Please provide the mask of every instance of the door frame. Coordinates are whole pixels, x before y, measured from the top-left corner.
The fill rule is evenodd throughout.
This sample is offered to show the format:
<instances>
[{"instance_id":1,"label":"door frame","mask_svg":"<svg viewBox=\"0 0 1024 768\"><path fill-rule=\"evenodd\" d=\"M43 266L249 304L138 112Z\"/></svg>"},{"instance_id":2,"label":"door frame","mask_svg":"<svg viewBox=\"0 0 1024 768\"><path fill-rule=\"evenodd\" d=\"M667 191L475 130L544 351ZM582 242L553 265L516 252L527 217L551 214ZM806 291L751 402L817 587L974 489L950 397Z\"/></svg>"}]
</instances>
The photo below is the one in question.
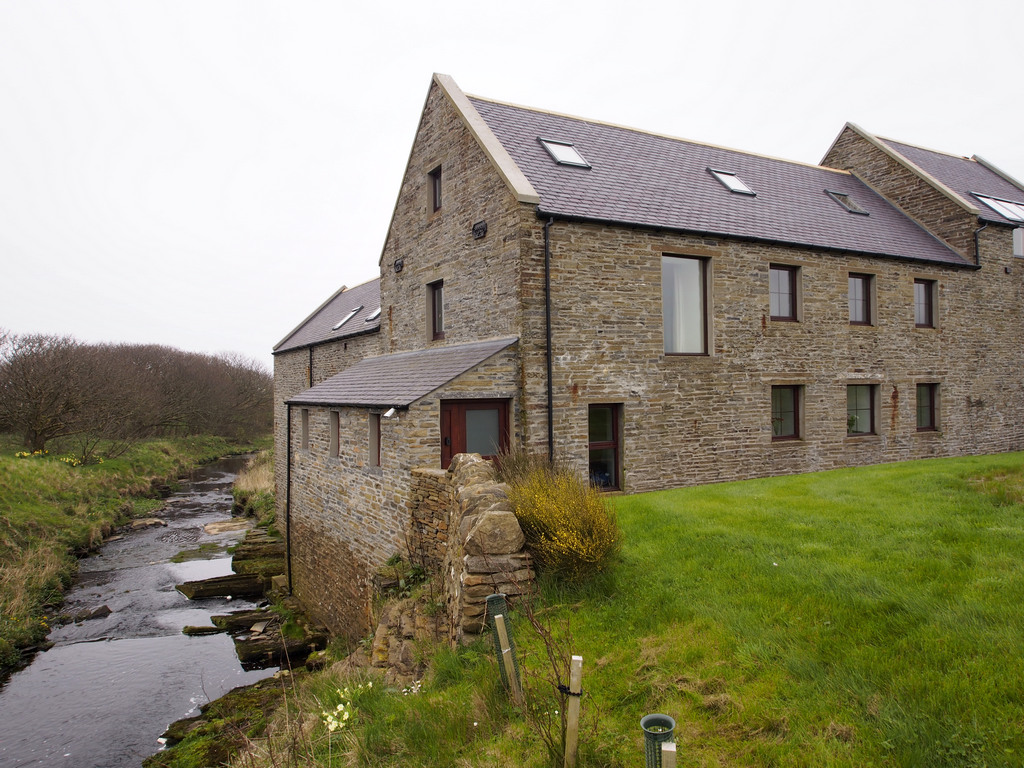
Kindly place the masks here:
<instances>
[{"instance_id":1,"label":"door frame","mask_svg":"<svg viewBox=\"0 0 1024 768\"><path fill-rule=\"evenodd\" d=\"M441 467L447 470L453 456L466 451L466 412L473 410L489 410L497 407L499 428L499 450L504 451L509 448L509 399L466 399L462 400L444 400L440 401ZM489 455L482 458L494 459L497 455Z\"/></svg>"}]
</instances>

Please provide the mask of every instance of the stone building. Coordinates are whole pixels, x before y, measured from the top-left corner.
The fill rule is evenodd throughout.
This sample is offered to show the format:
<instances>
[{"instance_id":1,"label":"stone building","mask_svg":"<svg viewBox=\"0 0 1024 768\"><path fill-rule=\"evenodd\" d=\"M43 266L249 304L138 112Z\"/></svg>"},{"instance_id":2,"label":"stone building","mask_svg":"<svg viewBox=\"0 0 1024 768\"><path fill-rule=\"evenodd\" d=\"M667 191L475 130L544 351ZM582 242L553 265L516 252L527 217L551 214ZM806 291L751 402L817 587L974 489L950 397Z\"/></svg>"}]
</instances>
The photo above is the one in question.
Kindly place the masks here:
<instances>
[{"instance_id":1,"label":"stone building","mask_svg":"<svg viewBox=\"0 0 1024 768\"><path fill-rule=\"evenodd\" d=\"M293 590L333 628L357 635L366 625L369 574L390 555L407 548L415 470L443 470L456 452L492 455L513 444L567 460L605 489L627 492L910 459L1024 449L1024 333L1024 186L979 158L956 157L876 137L851 124L844 127L820 166L796 163L464 95L449 76L433 76L381 258L379 280L335 295L275 348L277 477L280 518L288 521Z\"/></svg>"}]
</instances>

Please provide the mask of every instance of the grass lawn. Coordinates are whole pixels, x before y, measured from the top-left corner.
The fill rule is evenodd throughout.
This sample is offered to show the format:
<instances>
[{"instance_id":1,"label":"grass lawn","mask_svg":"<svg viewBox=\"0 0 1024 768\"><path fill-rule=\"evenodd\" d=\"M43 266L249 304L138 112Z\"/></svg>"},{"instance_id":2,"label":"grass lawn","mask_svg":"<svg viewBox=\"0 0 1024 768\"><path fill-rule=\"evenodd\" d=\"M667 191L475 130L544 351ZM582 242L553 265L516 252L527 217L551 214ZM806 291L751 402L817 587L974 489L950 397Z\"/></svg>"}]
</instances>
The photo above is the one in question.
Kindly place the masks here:
<instances>
[{"instance_id":1,"label":"grass lawn","mask_svg":"<svg viewBox=\"0 0 1024 768\"><path fill-rule=\"evenodd\" d=\"M600 706L609 762L627 764L633 752L617 749L612 734L638 735L637 721L645 712L664 712L675 717L682 765L889 766L988 766L1024 764L1024 504L1024 455L1009 455L915 462L644 494L615 500L625 540L620 564L572 610L572 630L578 650L589 660L589 689Z\"/></svg>"},{"instance_id":2,"label":"grass lawn","mask_svg":"<svg viewBox=\"0 0 1024 768\"><path fill-rule=\"evenodd\" d=\"M1024 453L917 462L725 484L614 498L624 541L615 566L578 591L545 584L534 612L554 629L560 650L584 657L580 767L622 768L644 765L640 717L657 711L674 717L679 766L896 766L938 768L1024 765L1024 616ZM518 606L510 611L521 668L525 671L533 715L525 719L502 692L489 636L457 652L442 648L431 657L431 670L418 692L387 691L380 685L353 695L344 692L366 679L328 673L310 678L289 702L291 722L312 722L312 729L278 725L276 738L263 747L263 759L240 757L235 766L284 765L289 753L302 764L466 768L562 766L548 757L535 724L559 722L551 687L535 676L549 668L546 651ZM325 720L342 703L352 718L331 737Z\"/></svg>"}]
</instances>

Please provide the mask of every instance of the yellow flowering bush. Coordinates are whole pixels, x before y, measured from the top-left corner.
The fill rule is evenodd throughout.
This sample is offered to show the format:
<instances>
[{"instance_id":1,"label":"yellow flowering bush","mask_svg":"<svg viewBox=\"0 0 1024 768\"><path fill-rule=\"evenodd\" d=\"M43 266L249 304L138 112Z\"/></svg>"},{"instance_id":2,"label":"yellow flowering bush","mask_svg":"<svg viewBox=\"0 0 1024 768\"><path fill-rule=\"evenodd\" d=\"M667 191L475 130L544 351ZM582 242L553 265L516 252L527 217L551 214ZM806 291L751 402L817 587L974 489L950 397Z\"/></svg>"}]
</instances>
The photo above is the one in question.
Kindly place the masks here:
<instances>
[{"instance_id":1,"label":"yellow flowering bush","mask_svg":"<svg viewBox=\"0 0 1024 768\"><path fill-rule=\"evenodd\" d=\"M527 544L541 569L571 582L581 581L605 568L618 548L620 533L614 513L599 491L574 472L566 468L534 465L521 475L507 478L510 489L510 500L527 540Z\"/></svg>"}]
</instances>

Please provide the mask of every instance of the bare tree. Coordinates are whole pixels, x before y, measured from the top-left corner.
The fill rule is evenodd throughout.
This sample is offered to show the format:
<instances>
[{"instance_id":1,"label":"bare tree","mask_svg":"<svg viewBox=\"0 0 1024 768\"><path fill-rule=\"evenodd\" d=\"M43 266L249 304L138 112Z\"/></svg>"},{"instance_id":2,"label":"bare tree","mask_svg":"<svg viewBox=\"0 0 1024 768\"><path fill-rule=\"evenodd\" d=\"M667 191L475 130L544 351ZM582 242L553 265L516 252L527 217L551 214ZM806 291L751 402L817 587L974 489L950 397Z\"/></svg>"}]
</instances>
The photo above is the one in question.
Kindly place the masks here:
<instances>
[{"instance_id":1,"label":"bare tree","mask_svg":"<svg viewBox=\"0 0 1024 768\"><path fill-rule=\"evenodd\" d=\"M0 423L22 435L25 447L32 451L43 450L48 441L72 434L80 428L77 419L81 404L81 397L76 385L80 368L79 344L72 337L39 334L17 335L6 333L0 340Z\"/></svg>"},{"instance_id":2,"label":"bare tree","mask_svg":"<svg viewBox=\"0 0 1024 768\"><path fill-rule=\"evenodd\" d=\"M237 354L211 356L158 345L118 344L86 345L67 337L36 335L19 336L0 330L0 430L22 433L27 448L41 451L49 440L61 439L73 445L78 458L88 461L101 451L108 456L118 455L137 440L156 434L216 434L233 438L246 438L269 431L272 426L272 375L258 362Z\"/></svg>"}]
</instances>

